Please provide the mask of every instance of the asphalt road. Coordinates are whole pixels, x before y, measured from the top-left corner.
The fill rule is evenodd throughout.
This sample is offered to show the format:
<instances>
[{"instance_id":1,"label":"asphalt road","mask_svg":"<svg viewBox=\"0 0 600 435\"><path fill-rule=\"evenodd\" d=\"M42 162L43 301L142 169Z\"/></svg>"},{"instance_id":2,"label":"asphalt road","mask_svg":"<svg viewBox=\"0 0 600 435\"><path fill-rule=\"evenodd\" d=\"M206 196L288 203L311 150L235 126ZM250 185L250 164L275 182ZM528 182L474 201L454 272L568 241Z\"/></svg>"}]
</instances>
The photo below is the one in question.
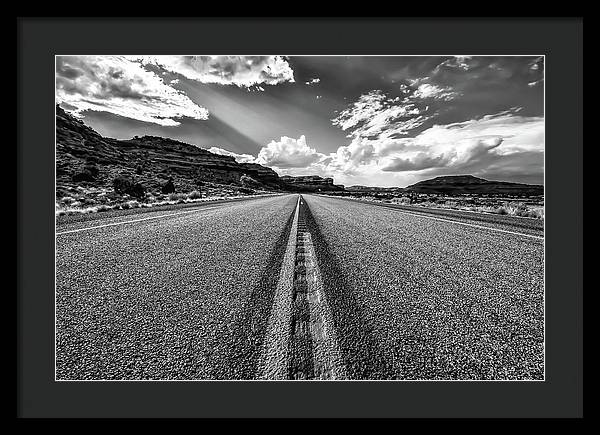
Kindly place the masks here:
<instances>
[{"instance_id":1,"label":"asphalt road","mask_svg":"<svg viewBox=\"0 0 600 435\"><path fill-rule=\"evenodd\" d=\"M254 377L260 345L264 335L284 246L282 239L287 239L297 195L287 195L221 204L207 204L194 208L102 217L98 213L93 220L72 222L62 220L57 227L56 250L56 378L64 379L245 379Z\"/></svg>"},{"instance_id":2,"label":"asphalt road","mask_svg":"<svg viewBox=\"0 0 600 435\"><path fill-rule=\"evenodd\" d=\"M544 343L544 251L541 233L531 237L531 231L523 231L520 218L511 229L506 218L498 223L493 215L483 222L471 223L473 214L465 214L453 222L451 216L434 215L335 198L309 195L305 198L310 210L309 226L315 241L325 289L336 325L338 340L350 378L369 379L543 379Z\"/></svg>"},{"instance_id":3,"label":"asphalt road","mask_svg":"<svg viewBox=\"0 0 600 435\"><path fill-rule=\"evenodd\" d=\"M56 244L56 379L251 379L259 376L258 366L298 195L282 195L234 202L164 210L58 220ZM306 224L310 231L341 355L349 379L543 379L544 342L543 317L543 229L538 222L461 213L440 215L314 195L304 195Z\"/></svg>"}]
</instances>

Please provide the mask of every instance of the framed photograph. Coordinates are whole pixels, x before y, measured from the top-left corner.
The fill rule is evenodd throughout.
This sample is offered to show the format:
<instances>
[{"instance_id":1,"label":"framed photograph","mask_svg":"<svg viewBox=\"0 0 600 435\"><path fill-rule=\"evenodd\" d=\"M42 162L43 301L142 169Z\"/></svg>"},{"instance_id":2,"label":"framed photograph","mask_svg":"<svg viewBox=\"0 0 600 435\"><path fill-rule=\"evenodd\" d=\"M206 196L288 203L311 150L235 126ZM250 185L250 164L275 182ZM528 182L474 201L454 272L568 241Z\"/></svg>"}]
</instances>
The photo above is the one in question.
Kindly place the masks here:
<instances>
[{"instance_id":1,"label":"framed photograph","mask_svg":"<svg viewBox=\"0 0 600 435\"><path fill-rule=\"evenodd\" d=\"M582 417L582 20L239 19L121 19L19 20L19 208L19 365L18 416L31 417Z\"/></svg>"}]
</instances>

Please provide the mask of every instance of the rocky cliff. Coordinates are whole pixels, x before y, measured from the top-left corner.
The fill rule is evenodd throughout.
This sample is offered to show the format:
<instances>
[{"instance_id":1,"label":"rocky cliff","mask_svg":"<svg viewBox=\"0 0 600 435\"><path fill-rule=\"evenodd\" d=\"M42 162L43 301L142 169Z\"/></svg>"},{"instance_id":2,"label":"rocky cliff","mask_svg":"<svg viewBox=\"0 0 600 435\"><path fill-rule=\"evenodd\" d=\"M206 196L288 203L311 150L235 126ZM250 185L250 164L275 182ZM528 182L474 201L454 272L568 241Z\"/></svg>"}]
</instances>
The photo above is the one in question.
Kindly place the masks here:
<instances>
[{"instance_id":1,"label":"rocky cliff","mask_svg":"<svg viewBox=\"0 0 600 435\"><path fill-rule=\"evenodd\" d=\"M340 191L344 190L344 186L340 185L335 185L332 178L325 178L318 176L299 176L295 177L291 176L283 176L279 178L287 184L289 190L306 191Z\"/></svg>"},{"instance_id":2,"label":"rocky cliff","mask_svg":"<svg viewBox=\"0 0 600 435\"><path fill-rule=\"evenodd\" d=\"M147 192L159 191L171 178L178 192L192 191L205 183L213 183L238 186L266 190L283 190L287 186L272 169L257 164L239 163L232 157L212 153L196 146L166 138L151 136L135 137L129 140L118 140L104 137L57 106L56 113L56 173L57 189L76 186L112 188L115 178L127 177L142 185Z\"/></svg>"}]
</instances>

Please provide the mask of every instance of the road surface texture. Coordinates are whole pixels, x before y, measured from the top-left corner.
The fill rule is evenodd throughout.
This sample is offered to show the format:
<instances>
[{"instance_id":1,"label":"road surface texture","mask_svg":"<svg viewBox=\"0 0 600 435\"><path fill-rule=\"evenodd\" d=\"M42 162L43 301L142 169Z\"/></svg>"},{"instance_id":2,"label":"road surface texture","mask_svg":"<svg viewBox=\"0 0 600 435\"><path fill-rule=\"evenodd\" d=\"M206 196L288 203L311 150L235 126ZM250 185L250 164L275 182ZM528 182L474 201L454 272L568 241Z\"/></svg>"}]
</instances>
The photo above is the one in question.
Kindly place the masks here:
<instances>
[{"instance_id":1,"label":"road surface texture","mask_svg":"<svg viewBox=\"0 0 600 435\"><path fill-rule=\"evenodd\" d=\"M534 220L468 213L404 209L316 195L281 195L233 202L122 214L95 214L92 218L58 218L56 244L56 378L62 379L543 379L544 345L543 226Z\"/></svg>"},{"instance_id":2,"label":"road surface texture","mask_svg":"<svg viewBox=\"0 0 600 435\"><path fill-rule=\"evenodd\" d=\"M307 221L315 242L325 289L336 325L337 335L349 377L363 379L544 379L544 284L543 233L532 237L518 227L523 222L517 218L513 232L507 232L506 219L497 225L495 216L473 225L466 225L471 213L453 223L432 215L354 201L311 195L304 195L309 211Z\"/></svg>"},{"instance_id":3,"label":"road surface texture","mask_svg":"<svg viewBox=\"0 0 600 435\"><path fill-rule=\"evenodd\" d=\"M523 233L543 238L544 234L543 219L528 218L471 211L405 205L359 200L362 202L376 206L400 210L406 213L421 214L429 215L442 220L446 219L450 219L457 222L469 223L471 225L477 225L493 227L500 230ZM348 201L356 202L356 199L339 198Z\"/></svg>"},{"instance_id":4,"label":"road surface texture","mask_svg":"<svg viewBox=\"0 0 600 435\"><path fill-rule=\"evenodd\" d=\"M264 334L282 257L283 239L287 239L297 194L221 204L205 204L198 208L144 213L93 220L87 223L75 222L57 226L56 252L56 379L246 379L254 377ZM165 217L160 215L182 213Z\"/></svg>"}]
</instances>

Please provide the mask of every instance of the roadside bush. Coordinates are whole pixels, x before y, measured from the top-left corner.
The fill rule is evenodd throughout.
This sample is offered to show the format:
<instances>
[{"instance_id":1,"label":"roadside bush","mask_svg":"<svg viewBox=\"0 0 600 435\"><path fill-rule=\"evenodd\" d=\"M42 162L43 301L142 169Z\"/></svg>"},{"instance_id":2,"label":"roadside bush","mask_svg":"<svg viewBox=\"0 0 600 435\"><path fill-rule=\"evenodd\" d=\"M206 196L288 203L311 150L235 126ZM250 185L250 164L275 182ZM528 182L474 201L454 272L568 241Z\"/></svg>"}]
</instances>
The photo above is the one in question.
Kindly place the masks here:
<instances>
[{"instance_id":1,"label":"roadside bush","mask_svg":"<svg viewBox=\"0 0 600 435\"><path fill-rule=\"evenodd\" d=\"M180 193L180 194L175 193L171 193L168 197L170 201L181 201L185 199L186 199L186 195Z\"/></svg>"},{"instance_id":2,"label":"roadside bush","mask_svg":"<svg viewBox=\"0 0 600 435\"><path fill-rule=\"evenodd\" d=\"M115 192L119 194L128 194L132 196L137 198L141 198L145 196L145 188L139 183L137 183L133 180L123 176L119 176L113 180L113 187Z\"/></svg>"},{"instance_id":3,"label":"roadside bush","mask_svg":"<svg viewBox=\"0 0 600 435\"><path fill-rule=\"evenodd\" d=\"M175 188L172 177L171 179L170 177L169 179L165 185L161 188L162 193L167 194L173 193L175 192Z\"/></svg>"},{"instance_id":4,"label":"roadside bush","mask_svg":"<svg viewBox=\"0 0 600 435\"><path fill-rule=\"evenodd\" d=\"M95 179L99 174L99 169L94 165L86 165L84 168L85 171L88 171Z\"/></svg>"},{"instance_id":5,"label":"roadside bush","mask_svg":"<svg viewBox=\"0 0 600 435\"><path fill-rule=\"evenodd\" d=\"M498 208L497 213L504 215L510 215L522 217L539 218L543 218L543 208L532 208L528 207L525 203L521 202L516 202L512 203L506 202Z\"/></svg>"},{"instance_id":6,"label":"roadside bush","mask_svg":"<svg viewBox=\"0 0 600 435\"><path fill-rule=\"evenodd\" d=\"M95 181L95 177L91 171L85 168L82 171L77 173L73 175L72 180L76 182L91 182Z\"/></svg>"}]
</instances>

